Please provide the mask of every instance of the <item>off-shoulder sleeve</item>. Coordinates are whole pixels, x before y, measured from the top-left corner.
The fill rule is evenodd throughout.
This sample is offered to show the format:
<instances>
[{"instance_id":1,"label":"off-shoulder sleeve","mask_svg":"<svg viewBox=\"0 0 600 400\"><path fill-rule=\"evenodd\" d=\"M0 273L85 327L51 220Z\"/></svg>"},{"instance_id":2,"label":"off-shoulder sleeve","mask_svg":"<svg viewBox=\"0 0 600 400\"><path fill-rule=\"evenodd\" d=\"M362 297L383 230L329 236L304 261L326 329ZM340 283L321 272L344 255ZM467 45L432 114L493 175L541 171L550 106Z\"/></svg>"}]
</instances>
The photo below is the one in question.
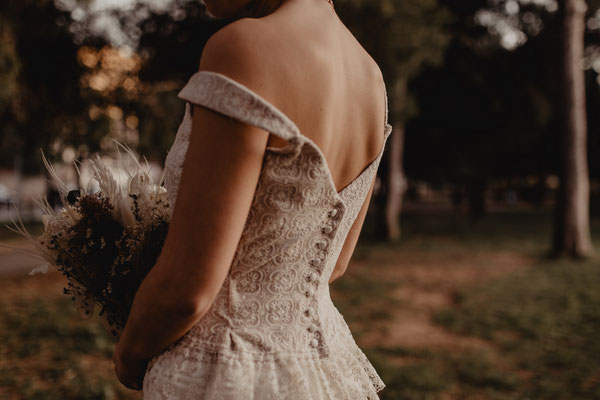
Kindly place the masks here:
<instances>
[{"instance_id":1,"label":"off-shoulder sleeve","mask_svg":"<svg viewBox=\"0 0 600 400\"><path fill-rule=\"evenodd\" d=\"M259 95L240 83L222 74L210 71L200 71L194 74L179 93L178 97L192 104L203 106L224 115L265 130L278 136L287 141L292 141L299 138L300 134L296 125L284 114L274 106Z\"/></svg>"}]
</instances>

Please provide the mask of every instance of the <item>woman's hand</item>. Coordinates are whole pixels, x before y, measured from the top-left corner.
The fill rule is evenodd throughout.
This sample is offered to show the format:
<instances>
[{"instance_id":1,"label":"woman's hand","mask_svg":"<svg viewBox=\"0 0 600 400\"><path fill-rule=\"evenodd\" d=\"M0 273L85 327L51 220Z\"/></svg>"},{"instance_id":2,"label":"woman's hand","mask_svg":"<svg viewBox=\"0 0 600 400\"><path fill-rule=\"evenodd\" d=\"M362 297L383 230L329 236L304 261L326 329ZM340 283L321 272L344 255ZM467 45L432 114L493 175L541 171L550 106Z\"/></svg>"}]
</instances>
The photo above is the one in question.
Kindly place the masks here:
<instances>
[{"instance_id":1,"label":"woman's hand","mask_svg":"<svg viewBox=\"0 0 600 400\"><path fill-rule=\"evenodd\" d=\"M119 381L128 388L134 390L142 390L142 386L146 370L149 360L132 360L124 356L119 347L119 341L115 346L115 350L113 360L115 367L115 371Z\"/></svg>"}]
</instances>

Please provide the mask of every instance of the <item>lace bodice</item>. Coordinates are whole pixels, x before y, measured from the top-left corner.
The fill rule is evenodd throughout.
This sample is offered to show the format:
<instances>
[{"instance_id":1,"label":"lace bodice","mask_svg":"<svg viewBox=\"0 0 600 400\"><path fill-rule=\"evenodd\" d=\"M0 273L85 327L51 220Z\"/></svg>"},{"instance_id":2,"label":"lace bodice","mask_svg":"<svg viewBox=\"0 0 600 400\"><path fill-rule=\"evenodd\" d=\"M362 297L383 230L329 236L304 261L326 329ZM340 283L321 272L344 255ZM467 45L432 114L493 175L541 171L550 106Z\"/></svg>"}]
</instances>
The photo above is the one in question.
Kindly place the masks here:
<instances>
[{"instance_id":1,"label":"lace bodice","mask_svg":"<svg viewBox=\"0 0 600 400\"><path fill-rule=\"evenodd\" d=\"M385 117L384 144L380 152L355 180L338 193L323 154L313 141L304 135L289 118L257 94L234 80L215 72L201 71L193 75L178 96L187 101L185 115L166 160L165 182L173 211L191 129L191 104L196 104L266 130L288 141L284 147L267 147L251 207L229 273L210 310L187 334L150 362L144 382L144 397L151 399L376 399L378 391L385 386L369 361L356 344L347 325L330 298L328 282L347 235L365 201L379 165L391 127L387 122L387 103Z\"/></svg>"}]
</instances>

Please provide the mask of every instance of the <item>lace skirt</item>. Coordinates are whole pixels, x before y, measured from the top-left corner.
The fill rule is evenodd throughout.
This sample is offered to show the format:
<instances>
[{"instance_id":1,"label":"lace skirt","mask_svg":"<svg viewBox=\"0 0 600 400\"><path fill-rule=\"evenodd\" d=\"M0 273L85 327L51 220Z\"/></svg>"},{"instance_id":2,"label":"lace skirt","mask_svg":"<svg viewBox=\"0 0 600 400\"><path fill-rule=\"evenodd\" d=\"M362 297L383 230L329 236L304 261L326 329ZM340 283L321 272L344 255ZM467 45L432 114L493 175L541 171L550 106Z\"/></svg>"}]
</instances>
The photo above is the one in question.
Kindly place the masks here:
<instances>
[{"instance_id":1,"label":"lace skirt","mask_svg":"<svg viewBox=\"0 0 600 400\"><path fill-rule=\"evenodd\" d=\"M202 399L221 400L370 400L380 399L377 394L385 385L365 355L352 339L344 337L332 344L328 357L321 357L315 353L305 353L301 354L232 352L226 349L222 351L209 351L197 345L193 346L184 342L179 342L151 360L143 384L144 400L198 400Z\"/></svg>"}]
</instances>

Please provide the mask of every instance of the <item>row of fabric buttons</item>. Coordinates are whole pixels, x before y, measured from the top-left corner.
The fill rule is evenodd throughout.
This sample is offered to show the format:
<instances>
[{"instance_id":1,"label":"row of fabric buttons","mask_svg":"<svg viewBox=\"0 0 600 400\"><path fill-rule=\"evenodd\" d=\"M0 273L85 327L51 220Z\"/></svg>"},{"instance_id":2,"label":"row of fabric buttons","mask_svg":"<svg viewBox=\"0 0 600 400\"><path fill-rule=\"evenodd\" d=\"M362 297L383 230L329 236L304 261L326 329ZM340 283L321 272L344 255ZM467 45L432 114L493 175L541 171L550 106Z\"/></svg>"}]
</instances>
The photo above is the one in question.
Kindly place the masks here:
<instances>
[{"instance_id":1,"label":"row of fabric buttons","mask_svg":"<svg viewBox=\"0 0 600 400\"><path fill-rule=\"evenodd\" d=\"M317 348L319 343L316 337L319 335L319 328L317 324L317 320L315 318L316 310L315 312L316 302L312 301L311 303L305 311L305 314L309 321L309 324L307 329L309 333L313 336L309 343L312 348Z\"/></svg>"},{"instance_id":2,"label":"row of fabric buttons","mask_svg":"<svg viewBox=\"0 0 600 400\"><path fill-rule=\"evenodd\" d=\"M329 238L321 238L315 245L318 250L318 255L310 260L310 265L313 267L315 271L310 273L306 278L309 283L314 283L315 286L310 286L305 293L307 297L313 296L315 291L314 287L318 286L318 280L322 270L323 259L327 256L326 249L328 248L330 240ZM311 320L308 330L313 336L310 342L311 347L316 348L319 346L319 342L318 338L322 336L317 326L312 321L312 317L314 317L314 309L309 307L306 311L306 314ZM330 235L337 227L337 221L333 220L338 214L338 208L333 208L327 212L327 216L332 220L327 223L320 229L324 235Z\"/></svg>"}]
</instances>

